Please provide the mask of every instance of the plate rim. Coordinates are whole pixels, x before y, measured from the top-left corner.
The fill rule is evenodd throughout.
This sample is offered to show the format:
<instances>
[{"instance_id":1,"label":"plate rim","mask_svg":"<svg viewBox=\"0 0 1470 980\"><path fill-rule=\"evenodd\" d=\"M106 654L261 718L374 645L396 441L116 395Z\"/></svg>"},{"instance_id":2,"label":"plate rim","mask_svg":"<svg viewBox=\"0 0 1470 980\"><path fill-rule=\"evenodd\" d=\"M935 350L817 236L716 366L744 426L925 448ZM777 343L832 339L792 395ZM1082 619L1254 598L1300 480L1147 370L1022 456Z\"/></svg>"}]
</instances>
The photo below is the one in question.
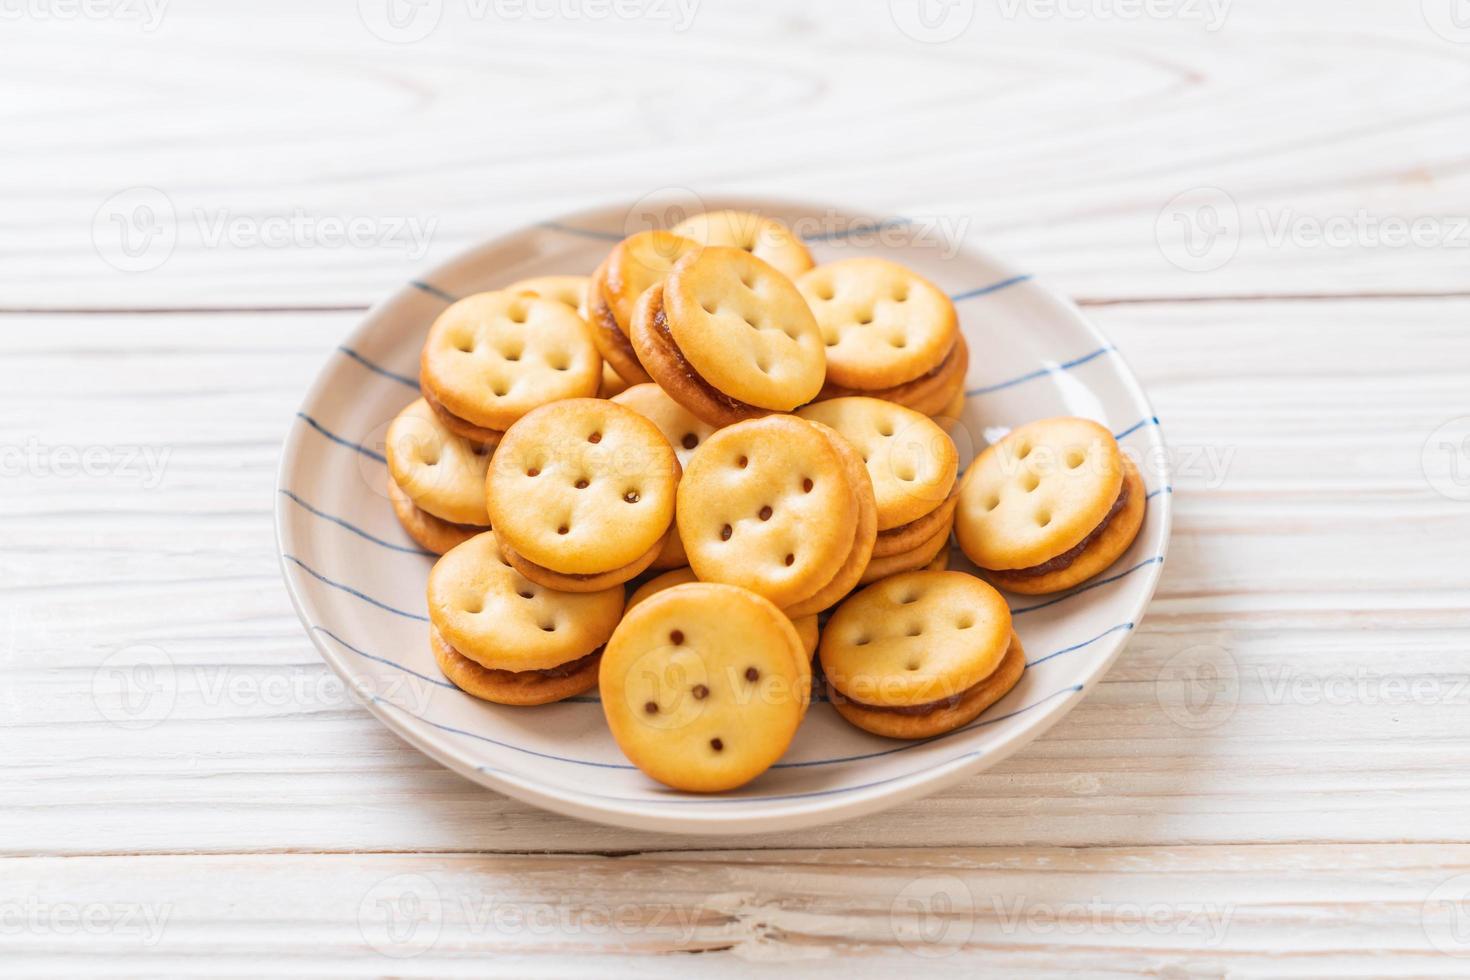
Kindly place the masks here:
<instances>
[{"instance_id":1,"label":"plate rim","mask_svg":"<svg viewBox=\"0 0 1470 980\"><path fill-rule=\"evenodd\" d=\"M750 835L803 829L861 817L933 794L1005 760L1057 724L1113 666L1143 618L1158 588L1172 538L1172 485L1165 470L1165 485L1156 496L1160 529L1159 548L1126 615L1133 627L1120 631L1096 669L1073 688L1063 688L993 750L971 753L849 793L847 798L812 796L766 814L721 815L716 809L659 812L636 800L601 807L579 796L562 795L555 787L469 763L444 734L373 696L355 697L388 730L422 754L473 782L542 809L583 820L634 830L703 835ZM337 346L356 349L386 308L423 291L421 286L473 264L482 255L510 245L528 232L553 226L574 234L576 221L632 211L628 201L586 207L514 228L470 246L405 281L371 305ZM351 693L357 691L347 655L324 642L286 557L286 477L296 464L304 431L294 416L281 447L273 496L274 533L277 561L294 610L314 648ZM1153 405L1126 356L1069 297L1050 287L1044 278L1021 270L987 250L961 238L954 255L967 254L1011 278L1023 276L1120 362L1117 375L1130 397L1143 406L1162 457L1167 459L1167 443ZM896 218L813 200L731 194L704 196L690 194L708 209L735 208L752 211L793 210L839 214L852 221L890 222ZM324 395L332 364L331 355L317 370L298 403L297 415ZM691 804L703 800L740 798L683 794Z\"/></svg>"}]
</instances>

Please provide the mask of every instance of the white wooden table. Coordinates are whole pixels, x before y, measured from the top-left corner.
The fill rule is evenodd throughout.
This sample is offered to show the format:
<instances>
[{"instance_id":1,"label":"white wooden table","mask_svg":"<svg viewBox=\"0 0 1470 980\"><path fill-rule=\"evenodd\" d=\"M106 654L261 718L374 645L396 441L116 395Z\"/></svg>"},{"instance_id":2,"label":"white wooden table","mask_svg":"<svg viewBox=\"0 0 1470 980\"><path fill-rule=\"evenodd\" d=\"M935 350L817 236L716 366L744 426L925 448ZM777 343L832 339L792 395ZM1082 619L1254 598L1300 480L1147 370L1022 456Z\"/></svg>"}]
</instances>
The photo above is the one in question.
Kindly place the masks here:
<instances>
[{"instance_id":1,"label":"white wooden table","mask_svg":"<svg viewBox=\"0 0 1470 980\"><path fill-rule=\"evenodd\" d=\"M963 973L1470 974L1470 442L1470 108L1470 21L1445 2L1006 0L932 2L920 20L905 2L431 1L390 22L382 2L30 0L0 6L0 590L0 973L27 974L273 973L744 975L760 960L839 977ZM793 196L945 220L1081 301L1149 387L1175 454L1175 538L1157 599L1116 667L1065 721L1016 757L940 796L864 820L785 836L697 839L613 830L545 814L467 783L401 744L342 693L300 629L281 584L270 529L278 448L306 383L368 305L415 272L495 233L589 204L633 199L668 186ZM149 679L111 669L140 644L173 666ZM127 701L152 690L171 699L139 724Z\"/></svg>"}]
</instances>

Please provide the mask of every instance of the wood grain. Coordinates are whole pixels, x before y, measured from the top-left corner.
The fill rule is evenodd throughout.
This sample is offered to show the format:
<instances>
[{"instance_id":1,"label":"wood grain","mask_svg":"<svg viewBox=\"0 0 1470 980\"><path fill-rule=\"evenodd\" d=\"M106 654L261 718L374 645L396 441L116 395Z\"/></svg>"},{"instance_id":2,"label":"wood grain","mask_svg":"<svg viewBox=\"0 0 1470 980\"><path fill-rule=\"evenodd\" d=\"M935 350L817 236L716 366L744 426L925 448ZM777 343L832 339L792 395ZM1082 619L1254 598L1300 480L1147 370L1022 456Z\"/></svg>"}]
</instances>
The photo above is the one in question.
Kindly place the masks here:
<instances>
[{"instance_id":1,"label":"wood grain","mask_svg":"<svg viewBox=\"0 0 1470 980\"><path fill-rule=\"evenodd\" d=\"M1463 913L1470 797L1470 506L1435 492L1420 461L1431 432L1468 411L1470 278L1451 225L1470 210L1469 49L1434 34L1417 5L1233 2L1219 31L1184 16L1138 21L978 4L971 28L947 45L914 42L883 4L700 3L688 31L659 19L498 19L448 0L440 27L418 44L384 44L345 6L174 0L151 32L124 16L64 21L33 12L6 21L0 40L0 357L7 370L0 396L0 961L14 974L381 973L443 975L743 975L766 963L822 975L965 974L1445 975L1470 972ZM546 814L459 779L397 741L343 692L301 632L280 582L270 526L279 448L304 388L366 307L397 284L489 235L571 209L675 186L817 198L943 222L1080 299L1140 375L1172 445L1175 533L1159 594L1117 665L1066 719L1019 755L933 798L869 818L795 834L704 839L620 831ZM179 242L161 266L128 274L106 263L93 222L107 198L133 187L158 187L174 210ZM391 240L350 247L205 240L219 216L251 226L301 212L309 229L359 216L416 218L433 227L421 256ZM1234 258L1211 271L1188 272L1160 224L1173 197L1204 186L1225 190L1242 218ZM151 728L118 726L110 687L95 682L115 652L139 644L161 652L174 707ZM1394 247L1358 230L1337 246L1300 241L1302 227L1358 218L1429 220L1439 239ZM1180 657L1210 662L1223 683L1203 693L1176 680Z\"/></svg>"}]
</instances>

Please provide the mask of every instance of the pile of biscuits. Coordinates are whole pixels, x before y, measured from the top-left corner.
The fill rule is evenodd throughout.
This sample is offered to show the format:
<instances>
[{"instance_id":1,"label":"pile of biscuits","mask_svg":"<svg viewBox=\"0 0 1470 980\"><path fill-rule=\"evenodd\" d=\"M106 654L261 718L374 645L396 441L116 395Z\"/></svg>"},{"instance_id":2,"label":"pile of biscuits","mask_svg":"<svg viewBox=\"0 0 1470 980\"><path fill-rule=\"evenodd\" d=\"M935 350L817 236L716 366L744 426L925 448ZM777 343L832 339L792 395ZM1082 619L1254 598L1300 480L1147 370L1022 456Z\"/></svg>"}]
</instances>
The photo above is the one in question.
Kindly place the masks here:
<instances>
[{"instance_id":1,"label":"pile of biscuits","mask_svg":"<svg viewBox=\"0 0 1470 980\"><path fill-rule=\"evenodd\" d=\"M801 241L779 221L745 212L717 211L623 239L591 275L532 278L455 302L434 321L422 351L419 398L390 423L385 444L393 509L412 539L441 557L428 576L429 644L445 677L472 696L504 705L540 705L599 689L606 720L621 750L646 774L676 788L703 793L731 789L759 775L785 752L810 705L815 655L834 709L860 729L894 738L927 738L967 724L1017 684L1026 662L1000 589L1033 594L1069 589L1110 565L1130 546L1142 523L1146 497L1137 471L1104 427L1083 419L1031 421L985 449L962 476L948 428L960 414L968 353L952 301L933 284L901 265L871 256L817 265ZM952 535L985 578L946 570Z\"/></svg>"}]
</instances>

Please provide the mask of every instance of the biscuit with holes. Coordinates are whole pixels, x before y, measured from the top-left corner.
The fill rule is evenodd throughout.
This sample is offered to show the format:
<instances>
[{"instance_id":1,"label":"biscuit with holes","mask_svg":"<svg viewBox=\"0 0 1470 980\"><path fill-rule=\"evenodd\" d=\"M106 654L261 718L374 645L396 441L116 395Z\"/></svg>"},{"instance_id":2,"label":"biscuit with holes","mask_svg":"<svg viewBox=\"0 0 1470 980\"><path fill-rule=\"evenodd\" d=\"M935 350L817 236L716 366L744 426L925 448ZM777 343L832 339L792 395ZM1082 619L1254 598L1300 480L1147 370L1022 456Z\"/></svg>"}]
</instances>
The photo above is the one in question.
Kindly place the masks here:
<instances>
[{"instance_id":1,"label":"biscuit with holes","mask_svg":"<svg viewBox=\"0 0 1470 980\"><path fill-rule=\"evenodd\" d=\"M751 253L794 281L815 264L809 251L792 230L779 221L749 212L734 210L722 210L694 215L673 227L670 231L705 245L736 247Z\"/></svg>"},{"instance_id":2,"label":"biscuit with holes","mask_svg":"<svg viewBox=\"0 0 1470 980\"><path fill-rule=\"evenodd\" d=\"M983 581L960 572L917 571L888 578L850 597L832 616L823 632L819 655L835 708L857 727L893 737L928 737L966 724L1013 686L1021 671L1013 669L1017 656L1024 667L1024 657L1012 631L1011 615L1003 596Z\"/></svg>"},{"instance_id":3,"label":"biscuit with holes","mask_svg":"<svg viewBox=\"0 0 1470 980\"><path fill-rule=\"evenodd\" d=\"M716 792L738 788L760 775L784 754L798 728L810 698L810 666L794 626L775 606L753 593L731 586L703 582L679 585L654 594L629 611L607 642L599 673L603 709L614 739L627 757L648 776L673 788L694 792Z\"/></svg>"},{"instance_id":4,"label":"biscuit with holes","mask_svg":"<svg viewBox=\"0 0 1470 980\"><path fill-rule=\"evenodd\" d=\"M866 397L848 397L815 403L800 410L798 416L829 425L851 442L861 455L873 485L880 534L873 553L879 557L909 550L931 537L953 507L949 500L956 480L958 453L951 438L929 417L893 403Z\"/></svg>"},{"instance_id":5,"label":"biscuit with holes","mask_svg":"<svg viewBox=\"0 0 1470 980\"><path fill-rule=\"evenodd\" d=\"M699 581L691 568L686 566L665 572L645 582L632 592L627 601L626 609L630 610L644 600L657 593L674 586ZM809 658L815 655L819 636L819 623L817 614L791 618Z\"/></svg>"},{"instance_id":6,"label":"biscuit with holes","mask_svg":"<svg viewBox=\"0 0 1470 980\"><path fill-rule=\"evenodd\" d=\"M956 340L946 357L938 366L913 381L884 389L860 390L842 386L828 381L818 396L818 401L851 396L867 396L896 403L930 416L938 415L958 397L963 397L969 354L967 343L962 334Z\"/></svg>"},{"instance_id":7,"label":"biscuit with holes","mask_svg":"<svg viewBox=\"0 0 1470 980\"><path fill-rule=\"evenodd\" d=\"M590 279L584 303L588 328L594 344L605 363L627 385L647 383L651 380L640 361L627 332L617 322L612 310L602 292L600 284L605 276L606 264L605 259Z\"/></svg>"},{"instance_id":8,"label":"biscuit with holes","mask_svg":"<svg viewBox=\"0 0 1470 980\"><path fill-rule=\"evenodd\" d=\"M802 275L796 284L810 306L819 325L826 350L828 379L832 384L864 391L884 389L914 381L939 366L949 353L958 334L958 320L954 305L943 291L913 271L895 263L875 257L859 257L821 265Z\"/></svg>"},{"instance_id":9,"label":"biscuit with holes","mask_svg":"<svg viewBox=\"0 0 1470 980\"><path fill-rule=\"evenodd\" d=\"M448 524L477 526L481 531L490 523L485 505L484 483L492 452L484 446L459 437L447 429L423 399L418 399L404 408L389 425L385 439L385 455L392 483L398 486L414 507Z\"/></svg>"},{"instance_id":10,"label":"biscuit with holes","mask_svg":"<svg viewBox=\"0 0 1470 980\"><path fill-rule=\"evenodd\" d=\"M399 485L390 477L387 481L387 493L395 515L411 539L425 550L441 555L472 537L486 530L487 526L467 525L445 521L417 507Z\"/></svg>"},{"instance_id":11,"label":"biscuit with holes","mask_svg":"<svg viewBox=\"0 0 1470 980\"><path fill-rule=\"evenodd\" d=\"M652 230L633 234L615 245L594 276L594 283L610 310L616 325L626 334L630 332L634 304L647 289L664 281L679 261L700 251L702 247L695 241L666 230Z\"/></svg>"},{"instance_id":12,"label":"biscuit with holes","mask_svg":"<svg viewBox=\"0 0 1470 980\"><path fill-rule=\"evenodd\" d=\"M510 428L498 447L486 480L487 508L506 557L523 575L548 587L569 591L595 591L628 581L647 568L663 548L672 523L679 464L673 448L652 421L625 406L601 399L571 399L536 408Z\"/></svg>"},{"instance_id":13,"label":"biscuit with holes","mask_svg":"<svg viewBox=\"0 0 1470 980\"><path fill-rule=\"evenodd\" d=\"M1126 551L1138 533L1144 514L1143 483L1132 463L1124 457L1110 431L1093 421L1078 418L1053 418L1022 425L981 453L962 480L955 529L962 550L978 567L1003 579L1006 587L1030 594L1058 591L1076 585L1106 568Z\"/></svg>"},{"instance_id":14,"label":"biscuit with holes","mask_svg":"<svg viewBox=\"0 0 1470 980\"><path fill-rule=\"evenodd\" d=\"M858 510L852 545L847 556L826 584L814 594L787 607L786 614L796 617L822 612L840 601L859 584L868 567L877 534L877 510L872 485L861 457L855 447L835 430L819 422L809 421L837 452L843 463L846 476L857 498Z\"/></svg>"},{"instance_id":15,"label":"biscuit with holes","mask_svg":"<svg viewBox=\"0 0 1470 980\"><path fill-rule=\"evenodd\" d=\"M505 291L518 295L532 295L556 301L585 320L587 316L586 297L590 277L578 275L546 275L519 280L505 287Z\"/></svg>"},{"instance_id":16,"label":"biscuit with holes","mask_svg":"<svg viewBox=\"0 0 1470 980\"><path fill-rule=\"evenodd\" d=\"M454 429L473 438L501 432L534 407L561 399L595 395L601 376L601 360L588 337L585 322L560 302L538 296L501 291L474 295L453 304L432 324L420 360L420 384L425 398L438 412L473 428L474 432Z\"/></svg>"},{"instance_id":17,"label":"biscuit with holes","mask_svg":"<svg viewBox=\"0 0 1470 980\"><path fill-rule=\"evenodd\" d=\"M669 395L697 416L714 425L725 425L774 412L788 412L813 399L821 390L825 373L825 357L816 324L806 303L789 280L763 261L739 249L711 246L680 261L662 285L654 287L639 300L633 317L632 339L642 365Z\"/></svg>"},{"instance_id":18,"label":"biscuit with holes","mask_svg":"<svg viewBox=\"0 0 1470 980\"><path fill-rule=\"evenodd\" d=\"M610 400L639 412L655 424L672 446L682 467L701 441L714 431L714 427L693 415L672 399L656 384L649 383L630 387ZM677 568L689 564L675 525L671 532L663 550L651 566L660 569Z\"/></svg>"},{"instance_id":19,"label":"biscuit with holes","mask_svg":"<svg viewBox=\"0 0 1470 980\"><path fill-rule=\"evenodd\" d=\"M784 608L810 598L828 583L853 550L861 504L841 451L813 424L792 416L774 415L722 428L711 435L693 452L678 489L677 526L692 567L700 579L746 587Z\"/></svg>"},{"instance_id":20,"label":"biscuit with holes","mask_svg":"<svg viewBox=\"0 0 1470 980\"><path fill-rule=\"evenodd\" d=\"M596 684L596 657L619 621L623 607L623 590L620 586L598 592L566 593L550 590L523 577L504 560L495 532L485 532L448 551L430 571L427 590L431 642L435 658L451 681L473 696L508 704L540 704L581 693Z\"/></svg>"}]
</instances>

